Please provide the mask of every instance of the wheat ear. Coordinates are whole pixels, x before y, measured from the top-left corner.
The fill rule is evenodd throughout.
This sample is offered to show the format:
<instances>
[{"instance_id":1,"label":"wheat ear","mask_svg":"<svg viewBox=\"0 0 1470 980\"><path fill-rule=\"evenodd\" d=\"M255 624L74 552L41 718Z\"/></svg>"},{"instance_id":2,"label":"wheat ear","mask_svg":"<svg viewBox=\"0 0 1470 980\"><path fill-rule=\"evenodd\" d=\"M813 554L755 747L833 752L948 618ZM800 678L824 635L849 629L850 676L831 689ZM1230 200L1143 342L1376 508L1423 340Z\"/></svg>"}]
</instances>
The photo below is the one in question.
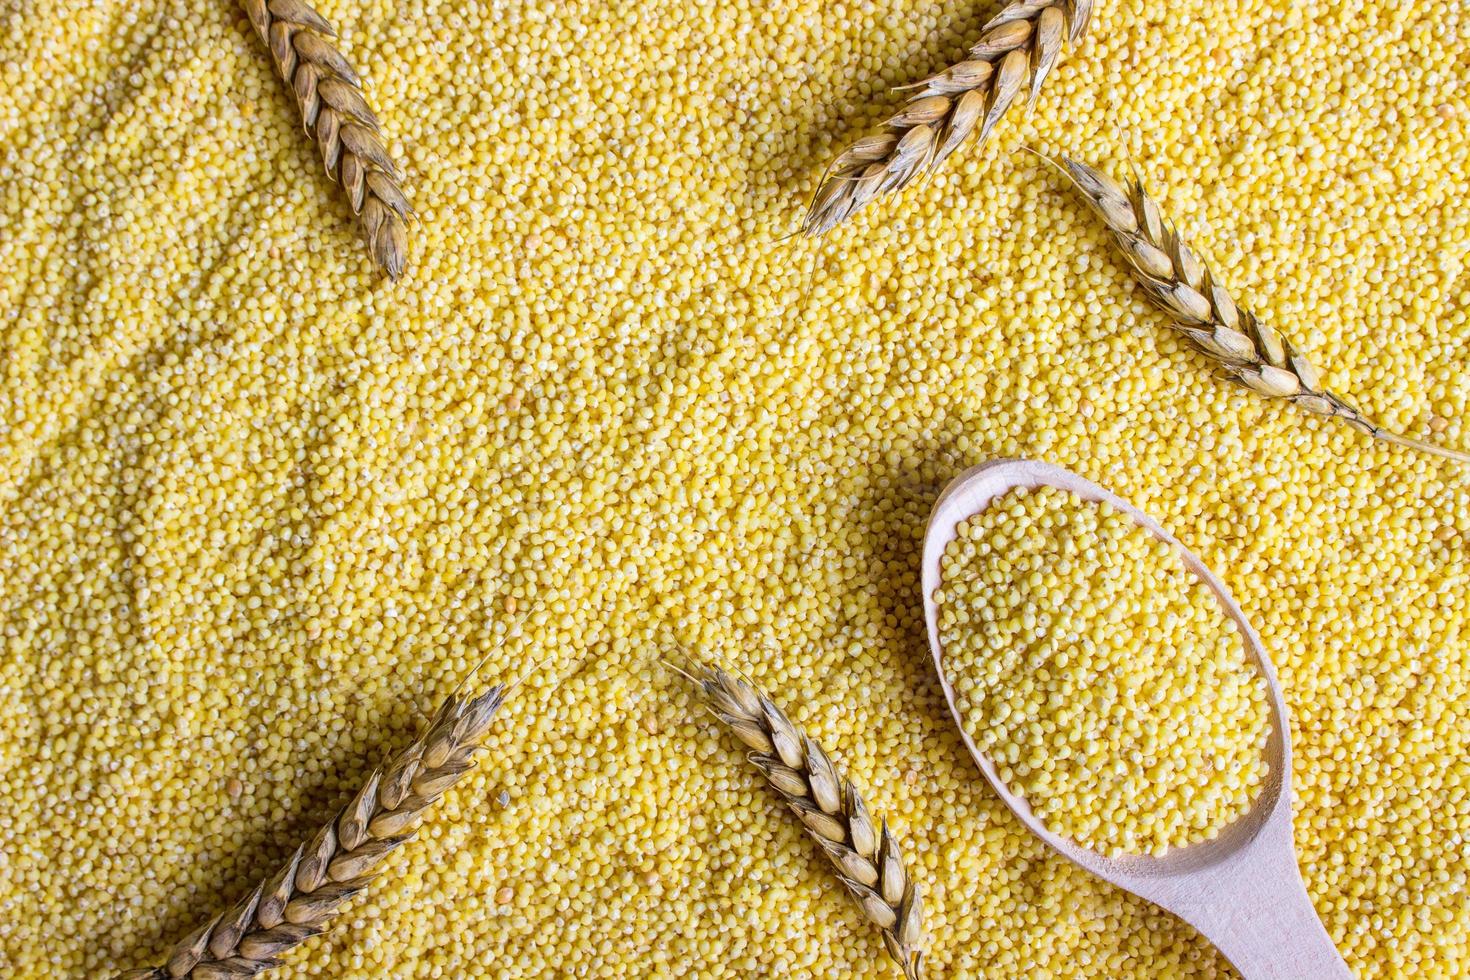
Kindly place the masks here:
<instances>
[{"instance_id":1,"label":"wheat ear","mask_svg":"<svg viewBox=\"0 0 1470 980\"><path fill-rule=\"evenodd\" d=\"M965 60L909 88L918 89L906 106L885 123L886 131L869 135L848 146L831 164L803 220L801 233L817 237L836 227L873 200L901 189L921 174L932 172L977 129L981 145L1028 84L1028 105L1033 103L1066 43L1076 43L1088 26L1095 0L1016 0L987 24Z\"/></svg>"},{"instance_id":2,"label":"wheat ear","mask_svg":"<svg viewBox=\"0 0 1470 980\"><path fill-rule=\"evenodd\" d=\"M1379 427L1340 395L1322 386L1318 370L1291 342L1248 310L1237 305L1227 290L1162 213L1136 176L1126 188L1096 169L1063 156L1059 167L1080 191L1107 226L1143 288L1173 319L1175 327L1238 382L1266 397L1287 399L1308 412L1339 418L1374 438L1462 462L1470 462L1470 454L1409 438Z\"/></svg>"},{"instance_id":3,"label":"wheat ear","mask_svg":"<svg viewBox=\"0 0 1470 980\"><path fill-rule=\"evenodd\" d=\"M303 0L241 0L251 22L268 47L278 72L293 89L307 133L317 142L328 174L346 189L353 212L359 216L373 261L395 280L403 274L407 258L407 221L413 213L401 187L398 168L385 146L378 119L364 97L357 73L334 42L335 32L329 23Z\"/></svg>"},{"instance_id":4,"label":"wheat ear","mask_svg":"<svg viewBox=\"0 0 1470 980\"><path fill-rule=\"evenodd\" d=\"M868 920L881 929L887 949L909 980L922 980L924 933L920 888L907 872L897 841L885 822L876 826L860 793L837 770L826 751L799 730L770 698L745 680L723 670L695 664L688 675L699 686L719 718L752 752L750 758L820 844Z\"/></svg>"},{"instance_id":5,"label":"wheat ear","mask_svg":"<svg viewBox=\"0 0 1470 980\"><path fill-rule=\"evenodd\" d=\"M227 912L217 916L176 945L164 966L121 974L116 980L171 980L178 977L211 980L254 976L277 965L278 956L323 931L342 906L381 873L377 868L385 856L413 836L413 830L423 813L474 766L474 756L502 702L505 689L498 685L470 700L452 694L440 705L421 737L371 775L350 803L291 856L285 864Z\"/></svg>"}]
</instances>

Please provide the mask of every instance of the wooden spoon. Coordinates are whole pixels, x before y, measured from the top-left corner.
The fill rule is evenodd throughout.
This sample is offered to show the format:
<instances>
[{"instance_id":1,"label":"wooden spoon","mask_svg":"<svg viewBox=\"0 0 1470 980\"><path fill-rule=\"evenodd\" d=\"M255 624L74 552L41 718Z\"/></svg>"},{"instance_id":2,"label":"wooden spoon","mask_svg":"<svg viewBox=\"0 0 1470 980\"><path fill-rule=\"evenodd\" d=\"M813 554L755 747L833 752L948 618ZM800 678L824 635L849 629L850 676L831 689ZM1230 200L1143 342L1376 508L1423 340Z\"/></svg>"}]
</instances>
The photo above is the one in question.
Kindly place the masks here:
<instances>
[{"instance_id":1,"label":"wooden spoon","mask_svg":"<svg viewBox=\"0 0 1470 980\"><path fill-rule=\"evenodd\" d=\"M925 612L931 649L943 689L966 746L996 793L1024 825L1076 865L1178 915L1205 935L1248 980L1338 980L1352 976L1313 909L1297 868L1291 825L1290 744L1287 714L1275 673L1257 634L1220 580L1154 520L1105 489L1060 467L1026 460L1001 460L970 469L951 482L934 505L925 538L922 572ZM979 751L966 731L943 660L934 594L941 584L941 559L959 524L1013 488L1049 486L1072 492L1086 500L1105 501L1175 548L1186 566L1210 588L1243 637L1250 655L1268 685L1271 731L1265 751L1271 772L1251 810L1210 841L1171 850L1160 857L1137 855L1109 858L1051 832L1033 813L1026 800L1002 783L991 760Z\"/></svg>"}]
</instances>

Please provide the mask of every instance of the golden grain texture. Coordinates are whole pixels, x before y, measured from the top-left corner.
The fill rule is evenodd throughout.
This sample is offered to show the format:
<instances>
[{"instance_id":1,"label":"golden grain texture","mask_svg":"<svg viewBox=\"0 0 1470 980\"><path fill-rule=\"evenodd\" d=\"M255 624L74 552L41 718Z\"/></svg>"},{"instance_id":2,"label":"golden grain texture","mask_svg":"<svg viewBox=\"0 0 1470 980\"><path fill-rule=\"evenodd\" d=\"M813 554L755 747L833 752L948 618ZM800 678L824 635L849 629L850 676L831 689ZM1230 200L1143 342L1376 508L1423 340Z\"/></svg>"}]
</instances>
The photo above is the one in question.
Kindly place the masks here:
<instances>
[{"instance_id":1,"label":"golden grain texture","mask_svg":"<svg viewBox=\"0 0 1470 980\"><path fill-rule=\"evenodd\" d=\"M1125 188L1108 175L1084 163L1063 156L1059 165L1106 224L1145 292L1174 319L1175 325L1198 349L1222 367L1229 376L1264 397L1284 399L1309 412L1341 419L1364 433L1389 442L1470 464L1470 454L1407 438L1386 430L1369 420L1343 396L1323 386L1319 370L1290 341L1248 309L1238 306L1230 291L1166 218L1137 175Z\"/></svg>"},{"instance_id":2,"label":"golden grain texture","mask_svg":"<svg viewBox=\"0 0 1470 980\"><path fill-rule=\"evenodd\" d=\"M504 689L497 685L475 698L450 695L439 706L420 737L372 774L342 811L299 847L283 865L227 911L211 919L178 943L162 966L122 973L117 980L221 980L258 975L280 965L280 958L296 946L324 932L351 899L381 876L385 858L412 837L426 812L474 766L477 752L503 701Z\"/></svg>"},{"instance_id":3,"label":"golden grain texture","mask_svg":"<svg viewBox=\"0 0 1470 980\"><path fill-rule=\"evenodd\" d=\"M823 235L878 198L900 191L915 179L933 171L973 135L977 146L984 144L999 121L1025 91L1028 108L1033 105L1065 45L1075 45L1087 29L1095 0L1015 0L990 21L964 60L910 87L916 91L904 108L884 122L885 131L866 136L844 149L828 168L803 221L801 231L808 236Z\"/></svg>"},{"instance_id":4,"label":"golden grain texture","mask_svg":"<svg viewBox=\"0 0 1470 980\"><path fill-rule=\"evenodd\" d=\"M271 60L295 97L305 129L318 146L326 172L345 189L354 214L358 215L372 261L395 280L405 272L408 255L407 223L413 212L403 191L399 169L386 146L378 118L362 93L360 76L334 40L337 32L306 0L241 0L253 27L269 49Z\"/></svg>"},{"instance_id":5,"label":"golden grain texture","mask_svg":"<svg viewBox=\"0 0 1470 980\"><path fill-rule=\"evenodd\" d=\"M929 664L916 570L932 498L962 468L1003 454L1044 457L1106 484L1162 520L1224 577L1272 653L1293 718L1296 837L1308 890L1358 977L1452 978L1470 963L1468 813L1470 487L1460 470L1220 382L1134 285L1102 224L1024 145L1090 160L1146 160L1169 211L1208 253L1383 426L1469 445L1470 108L1459 84L1470 41L1460 3L1321 2L1109 0L1027 118L1014 110L983 153L965 153L823 249L772 243L840 139L890 114L875 96L959 60L1001 3L816 2L321 3L353 48L392 60L371 91L414 180L413 271L393 285L351 247L357 221L325 198L317 157L236 4L102 0L0 14L0 73L0 838L0 963L17 980L101 975L164 959L175 942L272 873L420 728L423 713L528 611L523 637L492 653L483 676L518 676L532 651L553 657L505 706L480 763L451 794L330 931L288 953L276 975L291 980L794 977L893 980L897 968L802 826L773 809L770 786L700 719L697 692L649 657L672 642L711 653L779 697L794 725L835 751L871 807L902 829L906 865L923 882L931 977L1225 977L1229 969L1192 930L1052 856L1011 817L970 763Z\"/></svg>"},{"instance_id":6,"label":"golden grain texture","mask_svg":"<svg viewBox=\"0 0 1470 980\"><path fill-rule=\"evenodd\" d=\"M690 677L697 683L718 717L752 753L749 757L823 850L867 919L881 931L887 951L909 980L923 980L924 942L922 887L906 869L901 848L885 820L876 825L860 791L840 773L825 749L799 730L770 696L723 669L694 664Z\"/></svg>"}]
</instances>

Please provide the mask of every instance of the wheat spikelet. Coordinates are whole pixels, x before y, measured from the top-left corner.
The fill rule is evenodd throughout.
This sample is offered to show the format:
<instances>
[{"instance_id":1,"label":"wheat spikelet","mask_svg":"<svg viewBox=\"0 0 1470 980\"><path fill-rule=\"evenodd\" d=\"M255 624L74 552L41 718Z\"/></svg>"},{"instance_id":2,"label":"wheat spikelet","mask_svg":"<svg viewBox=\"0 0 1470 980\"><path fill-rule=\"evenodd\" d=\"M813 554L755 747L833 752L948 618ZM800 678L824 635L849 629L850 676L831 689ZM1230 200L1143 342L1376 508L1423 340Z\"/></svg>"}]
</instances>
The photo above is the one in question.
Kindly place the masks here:
<instances>
[{"instance_id":1,"label":"wheat spikelet","mask_svg":"<svg viewBox=\"0 0 1470 980\"><path fill-rule=\"evenodd\" d=\"M254 976L277 965L277 956L323 931L344 904L381 873L376 869L386 855L411 838L421 815L474 766L474 756L503 700L504 688L499 685L471 700L452 695L441 704L421 737L370 776L351 802L292 855L287 862L230 910L216 917L177 944L164 966L120 974L115 980L170 980L175 977L211 980Z\"/></svg>"},{"instance_id":2,"label":"wheat spikelet","mask_svg":"<svg viewBox=\"0 0 1470 980\"><path fill-rule=\"evenodd\" d=\"M800 227L803 235L818 236L833 229L876 198L900 189L920 175L933 171L976 130L981 145L1024 89L1029 88L1028 105L1033 103L1066 42L1075 44L1088 27L1094 0L1016 0L987 24L965 60L909 88L918 89L907 105L885 123L886 131L864 137L846 148L831 165Z\"/></svg>"},{"instance_id":3,"label":"wheat spikelet","mask_svg":"<svg viewBox=\"0 0 1470 980\"><path fill-rule=\"evenodd\" d=\"M752 752L750 758L820 844L869 921L879 927L889 952L909 980L922 979L924 932L920 889L906 871L898 844L885 822L876 827L862 798L853 785L840 774L824 750L795 726L779 707L747 681L720 669L695 664L689 676L701 689L717 715Z\"/></svg>"},{"instance_id":4,"label":"wheat spikelet","mask_svg":"<svg viewBox=\"0 0 1470 980\"><path fill-rule=\"evenodd\" d=\"M407 257L407 220L413 212L401 188L399 172L384 143L378 119L363 96L358 75L334 42L335 32L329 23L303 0L241 0L251 22L268 47L278 71L293 89L307 133L317 142L328 174L347 190L351 206L360 219L373 261L395 280L403 274Z\"/></svg>"},{"instance_id":5,"label":"wheat spikelet","mask_svg":"<svg viewBox=\"0 0 1470 980\"><path fill-rule=\"evenodd\" d=\"M1240 306L1162 213L1136 176L1126 188L1096 169L1063 156L1060 167L1103 220L1147 293L1173 318L1175 327L1238 382L1266 397L1287 399L1308 412L1339 418L1374 438L1468 463L1470 454L1405 437L1379 427L1340 395L1322 386L1318 370L1291 342L1248 310Z\"/></svg>"}]
</instances>

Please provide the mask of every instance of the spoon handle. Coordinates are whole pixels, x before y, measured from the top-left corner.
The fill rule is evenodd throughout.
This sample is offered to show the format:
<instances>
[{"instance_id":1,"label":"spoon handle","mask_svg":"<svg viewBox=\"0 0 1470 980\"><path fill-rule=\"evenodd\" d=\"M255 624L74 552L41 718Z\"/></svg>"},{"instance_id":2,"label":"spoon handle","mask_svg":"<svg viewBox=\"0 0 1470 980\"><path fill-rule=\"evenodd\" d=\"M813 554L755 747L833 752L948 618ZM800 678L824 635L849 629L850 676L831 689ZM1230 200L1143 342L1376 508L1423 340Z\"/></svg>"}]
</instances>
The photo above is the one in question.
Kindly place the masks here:
<instances>
[{"instance_id":1,"label":"spoon handle","mask_svg":"<svg viewBox=\"0 0 1470 980\"><path fill-rule=\"evenodd\" d=\"M1246 980L1353 980L1353 976L1321 922L1304 887L1295 858L1288 815L1268 822L1256 839L1232 859L1192 875L1188 887L1181 890L1169 904L1174 911L1199 929L1231 962Z\"/></svg>"}]
</instances>

